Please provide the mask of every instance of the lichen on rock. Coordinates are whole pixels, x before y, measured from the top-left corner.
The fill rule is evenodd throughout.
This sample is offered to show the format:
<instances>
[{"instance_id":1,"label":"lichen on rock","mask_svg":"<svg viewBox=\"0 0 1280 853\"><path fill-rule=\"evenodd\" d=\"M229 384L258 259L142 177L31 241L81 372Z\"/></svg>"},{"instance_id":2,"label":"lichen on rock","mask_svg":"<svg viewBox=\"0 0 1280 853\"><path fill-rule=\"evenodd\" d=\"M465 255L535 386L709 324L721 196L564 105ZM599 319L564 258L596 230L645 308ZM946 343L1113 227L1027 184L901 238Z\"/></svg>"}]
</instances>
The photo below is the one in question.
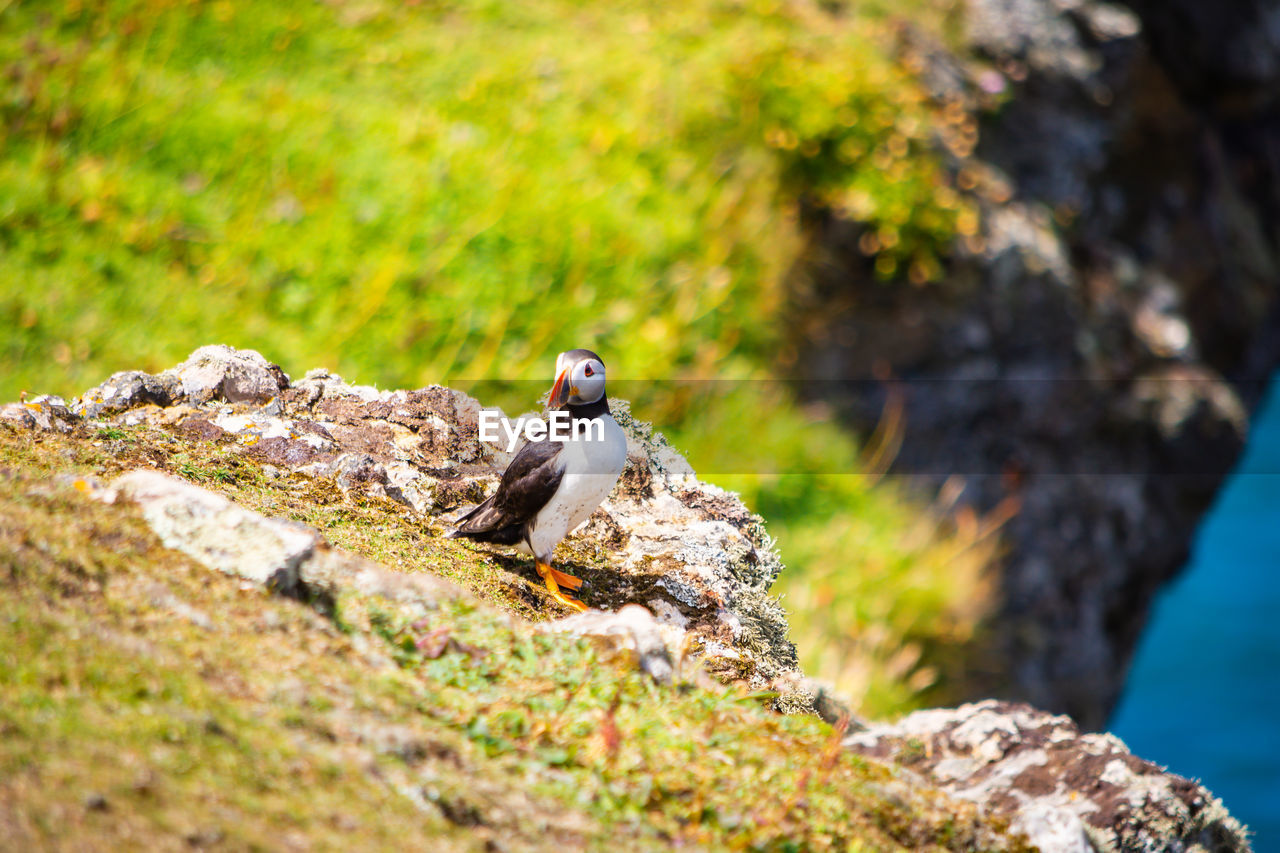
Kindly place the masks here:
<instances>
[{"instance_id":1,"label":"lichen on rock","mask_svg":"<svg viewBox=\"0 0 1280 853\"><path fill-rule=\"evenodd\" d=\"M1185 850L1249 850L1246 831L1204 787L1131 754L1122 742L1111 734L1083 734L1068 717L1051 715L1024 704L988 700L955 708L918 711L895 723L874 725L845 739L847 747L862 754L900 763L957 797L982 803L993 813L1009 818L1013 830L1024 833L1039 849L1067 853L1128 853Z\"/></svg>"}]
</instances>

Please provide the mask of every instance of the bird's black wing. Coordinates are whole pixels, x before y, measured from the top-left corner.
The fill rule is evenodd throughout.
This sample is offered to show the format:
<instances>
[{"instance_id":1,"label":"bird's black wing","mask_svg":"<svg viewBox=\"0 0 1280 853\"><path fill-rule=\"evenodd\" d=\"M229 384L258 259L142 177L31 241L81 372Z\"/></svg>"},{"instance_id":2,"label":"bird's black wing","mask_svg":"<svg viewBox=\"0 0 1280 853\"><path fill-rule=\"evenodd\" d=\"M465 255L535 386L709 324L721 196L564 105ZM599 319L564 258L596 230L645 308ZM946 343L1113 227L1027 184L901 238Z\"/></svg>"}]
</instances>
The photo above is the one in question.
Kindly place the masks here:
<instances>
[{"instance_id":1,"label":"bird's black wing","mask_svg":"<svg viewBox=\"0 0 1280 853\"><path fill-rule=\"evenodd\" d=\"M524 534L524 528L553 497L563 477L564 465L560 455L564 442L545 440L526 444L517 454L505 471L496 493L460 519L452 535L504 544L516 544Z\"/></svg>"}]
</instances>

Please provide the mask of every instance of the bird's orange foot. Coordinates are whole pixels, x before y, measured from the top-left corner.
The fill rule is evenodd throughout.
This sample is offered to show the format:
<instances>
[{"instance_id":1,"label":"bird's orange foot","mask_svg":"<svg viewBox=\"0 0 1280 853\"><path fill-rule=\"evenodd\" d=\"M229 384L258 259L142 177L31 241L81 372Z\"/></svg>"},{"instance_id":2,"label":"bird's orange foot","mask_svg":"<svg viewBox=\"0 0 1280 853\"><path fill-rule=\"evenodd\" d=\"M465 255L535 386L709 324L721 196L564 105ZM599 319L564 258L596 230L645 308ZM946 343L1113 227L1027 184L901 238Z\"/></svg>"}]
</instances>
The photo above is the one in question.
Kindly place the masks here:
<instances>
[{"instance_id":1,"label":"bird's orange foot","mask_svg":"<svg viewBox=\"0 0 1280 853\"><path fill-rule=\"evenodd\" d=\"M586 604L561 592L559 588L558 578L565 578L577 585L564 584L575 591L583 585L581 580L554 570L549 564L545 564L540 561L536 561L536 567L538 572L543 579L551 596L561 603L580 612L590 609Z\"/></svg>"},{"instance_id":2,"label":"bird's orange foot","mask_svg":"<svg viewBox=\"0 0 1280 853\"><path fill-rule=\"evenodd\" d=\"M559 586L574 592L577 592L584 588L585 582L579 578L559 571L547 565L548 574L553 578Z\"/></svg>"}]
</instances>

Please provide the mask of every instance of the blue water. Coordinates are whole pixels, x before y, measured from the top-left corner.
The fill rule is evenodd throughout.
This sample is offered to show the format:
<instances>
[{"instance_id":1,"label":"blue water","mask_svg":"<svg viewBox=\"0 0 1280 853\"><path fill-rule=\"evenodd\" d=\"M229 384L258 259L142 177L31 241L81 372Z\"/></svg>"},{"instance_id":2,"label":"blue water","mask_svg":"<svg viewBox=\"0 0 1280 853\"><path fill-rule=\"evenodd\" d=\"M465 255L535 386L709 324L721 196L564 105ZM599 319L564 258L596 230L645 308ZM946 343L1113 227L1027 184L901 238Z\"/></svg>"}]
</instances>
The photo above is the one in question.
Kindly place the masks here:
<instances>
[{"instance_id":1,"label":"blue water","mask_svg":"<svg viewBox=\"0 0 1280 853\"><path fill-rule=\"evenodd\" d=\"M1136 754L1167 766L1175 773L1202 780L1253 833L1256 853L1280 853L1280 382L1275 382L1253 426L1246 454L1201 527L1186 572L1161 595L1140 644L1123 697L1110 726Z\"/></svg>"}]
</instances>

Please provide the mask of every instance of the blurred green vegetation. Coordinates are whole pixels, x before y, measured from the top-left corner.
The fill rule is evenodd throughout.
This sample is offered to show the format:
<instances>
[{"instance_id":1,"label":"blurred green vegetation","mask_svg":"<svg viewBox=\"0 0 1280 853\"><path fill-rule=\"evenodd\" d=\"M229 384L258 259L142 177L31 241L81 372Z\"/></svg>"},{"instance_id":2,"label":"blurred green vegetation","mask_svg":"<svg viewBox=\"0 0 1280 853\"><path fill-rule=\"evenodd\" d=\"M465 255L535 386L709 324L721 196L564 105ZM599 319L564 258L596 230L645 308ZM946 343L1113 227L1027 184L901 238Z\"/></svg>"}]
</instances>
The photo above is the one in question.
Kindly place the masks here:
<instances>
[{"instance_id":1,"label":"blurred green vegetation","mask_svg":"<svg viewBox=\"0 0 1280 853\"><path fill-rule=\"evenodd\" d=\"M766 520L787 566L774 588L791 617L792 633L806 671L836 685L867 715L891 714L932 701L954 701L965 689L956 680L975 668L966 648L981 641L983 622L997 601L993 568L998 555L1000 526L1017 507L1005 504L985 518L953 509L956 483L950 483L927 505L901 479L883 476L901 429L892 405L876 433L862 450L822 408L801 409L786 397L782 383L751 383L747 394L735 383L714 400L702 400L697 424L671 431L702 477L735 491Z\"/></svg>"},{"instance_id":2,"label":"blurred green vegetation","mask_svg":"<svg viewBox=\"0 0 1280 853\"><path fill-rule=\"evenodd\" d=\"M203 343L221 342L258 349L293 374L324 365L356 381L403 388L456 377L544 378L557 351L583 344L604 353L614 376L749 378L788 369L784 331L789 284L806 248L798 211L802 199L863 222L880 276L921 282L937 277L949 241L971 228L973 213L930 151L936 109L893 55L895 22L880 8L762 0L589 4L561 0L497 3L284 0L273 2L0 2L0 323L0 400L30 391L75 394L120 369L163 370ZM930 521L920 533L921 508L866 476L855 444L836 424L807 416L789 398L766 391L745 391L708 408L661 397L637 402L637 413L668 431L700 470L795 472L784 476L721 478L764 512L781 540L803 656L878 712L904 707L929 680L928 649L969 629L977 591L955 562L985 563L990 542ZM772 463L745 469L720 463L745 449ZM926 22L943 10L916 0L904 8ZM886 634L871 652L860 638L870 624ZM840 651L841 663L819 662L818 646Z\"/></svg>"}]
</instances>

